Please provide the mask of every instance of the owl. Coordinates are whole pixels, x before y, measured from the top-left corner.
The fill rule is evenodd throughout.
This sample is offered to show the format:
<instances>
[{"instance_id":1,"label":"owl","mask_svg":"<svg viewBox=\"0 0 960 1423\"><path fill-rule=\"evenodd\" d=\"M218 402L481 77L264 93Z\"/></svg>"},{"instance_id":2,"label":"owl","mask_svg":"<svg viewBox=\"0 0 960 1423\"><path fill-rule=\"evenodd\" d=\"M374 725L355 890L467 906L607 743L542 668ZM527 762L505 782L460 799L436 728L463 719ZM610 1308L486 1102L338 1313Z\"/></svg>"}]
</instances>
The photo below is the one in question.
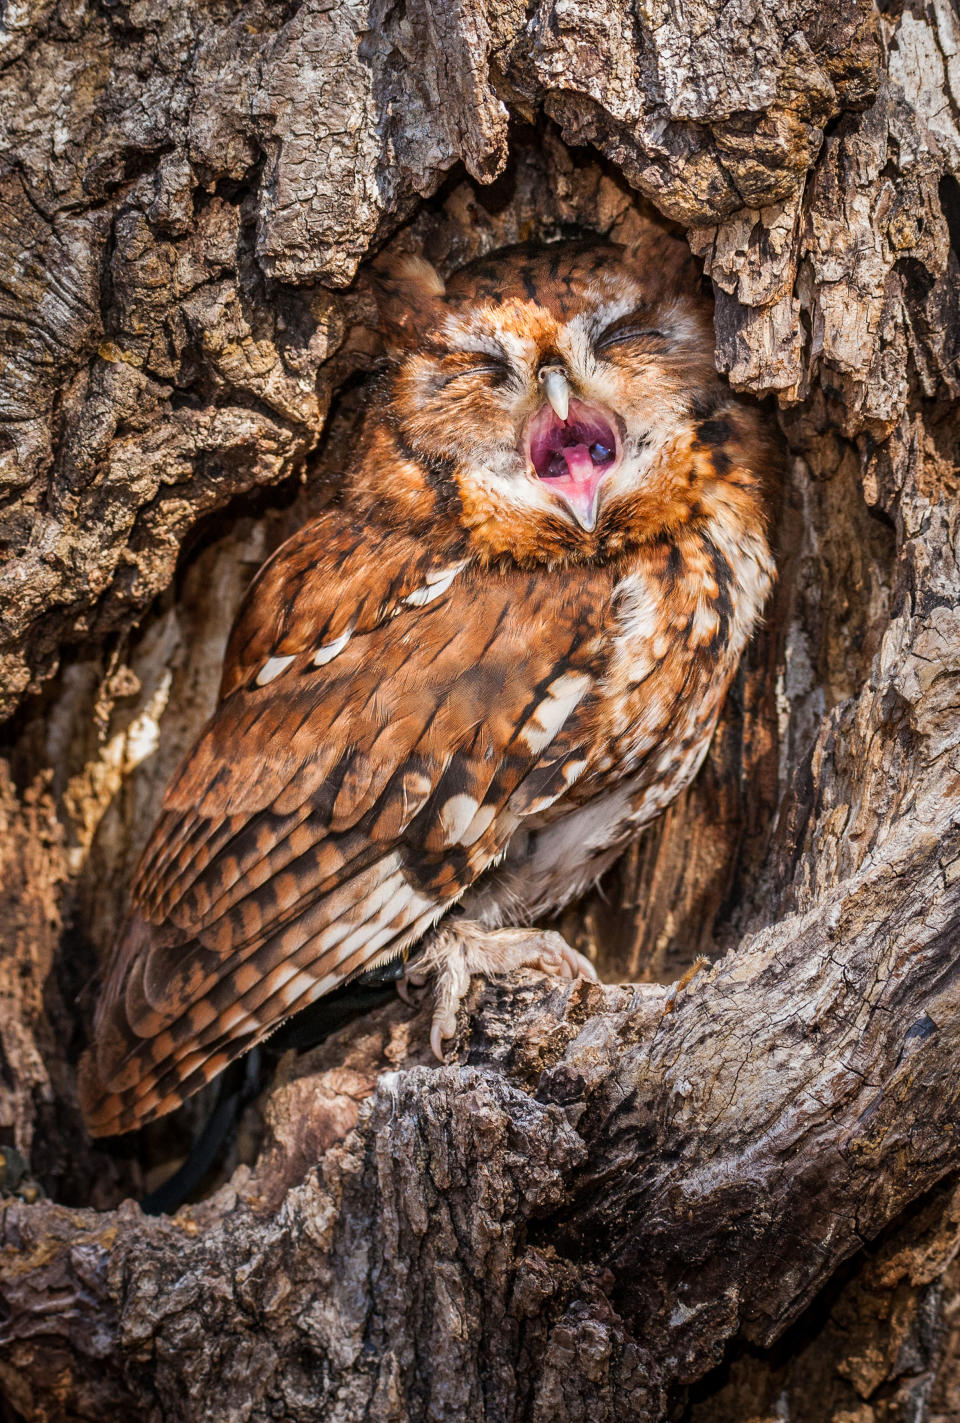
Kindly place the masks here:
<instances>
[{"instance_id":1,"label":"owl","mask_svg":"<svg viewBox=\"0 0 960 1423\"><path fill-rule=\"evenodd\" d=\"M433 981L432 1048L440 1058L471 978L525 966L562 977L594 972L556 933L531 927L583 893L692 779L705 755L724 696L772 583L765 497L772 453L755 410L735 399L714 372L710 309L663 245L628 249L598 240L506 249L442 278L417 257L376 278L389 358L334 504L276 551L248 589L227 645L218 705L169 787L133 883L131 910L112 953L80 1077L81 1104L93 1135L123 1133L172 1110L290 1017L341 985L420 948L412 969Z\"/></svg>"}]
</instances>

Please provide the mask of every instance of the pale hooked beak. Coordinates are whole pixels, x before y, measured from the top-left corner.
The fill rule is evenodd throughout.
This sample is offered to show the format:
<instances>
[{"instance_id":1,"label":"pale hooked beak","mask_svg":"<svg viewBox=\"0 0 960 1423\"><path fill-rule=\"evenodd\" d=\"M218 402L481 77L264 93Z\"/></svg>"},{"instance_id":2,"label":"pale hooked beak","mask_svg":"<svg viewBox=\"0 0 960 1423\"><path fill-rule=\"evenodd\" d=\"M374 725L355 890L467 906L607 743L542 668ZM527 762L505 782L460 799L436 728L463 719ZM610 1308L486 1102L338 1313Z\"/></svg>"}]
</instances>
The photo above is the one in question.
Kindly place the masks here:
<instances>
[{"instance_id":1,"label":"pale hooked beak","mask_svg":"<svg viewBox=\"0 0 960 1423\"><path fill-rule=\"evenodd\" d=\"M550 366L539 370L538 379L542 386L547 400L555 413L561 421L566 421L569 409L570 392L566 374L562 368L557 366Z\"/></svg>"}]
</instances>

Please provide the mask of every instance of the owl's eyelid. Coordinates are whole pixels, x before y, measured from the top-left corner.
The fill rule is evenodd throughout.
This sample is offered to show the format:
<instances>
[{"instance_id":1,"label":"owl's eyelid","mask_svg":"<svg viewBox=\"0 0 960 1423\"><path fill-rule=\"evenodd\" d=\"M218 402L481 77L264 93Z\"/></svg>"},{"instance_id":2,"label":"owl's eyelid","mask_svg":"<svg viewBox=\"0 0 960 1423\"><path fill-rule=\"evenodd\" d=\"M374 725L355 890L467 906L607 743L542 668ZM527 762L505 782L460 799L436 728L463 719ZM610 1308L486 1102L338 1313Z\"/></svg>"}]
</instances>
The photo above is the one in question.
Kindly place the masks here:
<instances>
[{"instance_id":1,"label":"owl's eyelid","mask_svg":"<svg viewBox=\"0 0 960 1423\"><path fill-rule=\"evenodd\" d=\"M665 332L657 328L645 325L643 316L640 312L620 318L605 329L594 341L594 347L598 351L617 345L648 338L663 340L667 338Z\"/></svg>"},{"instance_id":2,"label":"owl's eyelid","mask_svg":"<svg viewBox=\"0 0 960 1423\"><path fill-rule=\"evenodd\" d=\"M505 356L498 356L485 352L462 352L463 355L475 355L479 358L474 362L454 372L446 373L441 376L441 388L453 381L463 377L479 374L510 374L512 369L509 362Z\"/></svg>"},{"instance_id":3,"label":"owl's eyelid","mask_svg":"<svg viewBox=\"0 0 960 1423\"><path fill-rule=\"evenodd\" d=\"M468 349L457 353L460 357L476 358L469 368L472 370L488 368L509 368L510 363L505 352L481 349L472 351Z\"/></svg>"}]
</instances>

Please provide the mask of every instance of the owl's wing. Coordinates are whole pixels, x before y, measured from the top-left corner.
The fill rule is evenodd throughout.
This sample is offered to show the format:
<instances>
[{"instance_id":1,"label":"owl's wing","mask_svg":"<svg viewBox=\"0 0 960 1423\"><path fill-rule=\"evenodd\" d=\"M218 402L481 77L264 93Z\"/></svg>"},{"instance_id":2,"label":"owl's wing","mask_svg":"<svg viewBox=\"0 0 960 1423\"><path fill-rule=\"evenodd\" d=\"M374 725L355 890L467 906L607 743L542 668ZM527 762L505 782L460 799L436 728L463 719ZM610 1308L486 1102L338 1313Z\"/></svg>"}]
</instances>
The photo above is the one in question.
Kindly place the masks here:
<instances>
[{"instance_id":1,"label":"owl's wing","mask_svg":"<svg viewBox=\"0 0 960 1423\"><path fill-rule=\"evenodd\" d=\"M333 513L298 535L260 575L241 611L228 649L220 704L165 795L163 812L142 858L133 890L133 911L117 943L98 1010L94 1044L81 1069L81 1098L89 1128L98 1136L129 1130L175 1107L292 1014L420 936L504 850L519 822L557 798L584 767L592 740L591 696L600 668L601 628L610 596L609 574L505 574L477 569L458 558L431 559L412 541L386 552L370 546L370 536Z\"/></svg>"}]
</instances>

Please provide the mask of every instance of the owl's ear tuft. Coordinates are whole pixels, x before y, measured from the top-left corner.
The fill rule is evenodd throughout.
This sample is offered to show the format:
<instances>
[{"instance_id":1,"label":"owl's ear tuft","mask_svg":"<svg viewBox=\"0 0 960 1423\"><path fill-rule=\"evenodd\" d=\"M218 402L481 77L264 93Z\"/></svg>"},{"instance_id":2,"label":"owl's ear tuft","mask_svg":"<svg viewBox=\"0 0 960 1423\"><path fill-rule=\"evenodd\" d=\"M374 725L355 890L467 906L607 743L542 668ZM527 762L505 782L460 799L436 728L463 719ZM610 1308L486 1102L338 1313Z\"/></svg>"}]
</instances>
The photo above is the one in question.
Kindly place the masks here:
<instances>
[{"instance_id":1,"label":"owl's ear tuft","mask_svg":"<svg viewBox=\"0 0 960 1423\"><path fill-rule=\"evenodd\" d=\"M374 265L372 279L379 316L379 324L390 348L401 352L415 346L437 321L445 291L444 281L433 265L425 258L416 254L408 253L388 263Z\"/></svg>"},{"instance_id":2,"label":"owl's ear tuft","mask_svg":"<svg viewBox=\"0 0 960 1423\"><path fill-rule=\"evenodd\" d=\"M423 291L433 297L443 297L446 291L444 280L434 266L424 256L413 253L408 253L399 258L391 269L390 274L396 282L408 284Z\"/></svg>"}]
</instances>

